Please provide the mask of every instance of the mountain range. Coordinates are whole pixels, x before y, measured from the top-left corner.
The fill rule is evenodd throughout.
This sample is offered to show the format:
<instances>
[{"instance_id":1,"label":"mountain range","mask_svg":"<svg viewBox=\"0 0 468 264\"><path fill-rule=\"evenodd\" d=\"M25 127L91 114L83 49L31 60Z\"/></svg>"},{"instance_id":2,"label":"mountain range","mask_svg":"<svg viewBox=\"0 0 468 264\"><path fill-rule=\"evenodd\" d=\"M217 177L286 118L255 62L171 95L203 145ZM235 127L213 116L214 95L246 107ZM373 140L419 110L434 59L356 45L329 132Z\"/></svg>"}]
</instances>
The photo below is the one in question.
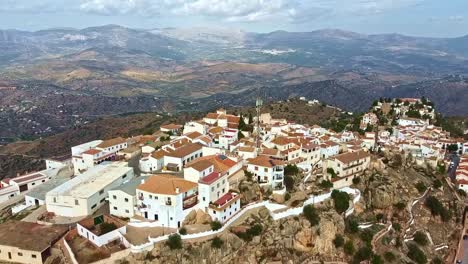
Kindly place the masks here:
<instances>
[{"instance_id":1,"label":"mountain range","mask_svg":"<svg viewBox=\"0 0 468 264\"><path fill-rule=\"evenodd\" d=\"M371 101L382 96L397 97L425 96L433 100L445 115L468 116L468 81L465 77L468 72L468 36L456 38L432 38L414 37L395 34L368 35L333 29L304 32L277 31L269 33L254 33L222 28L200 28L182 29L176 28L132 29L114 25L80 29L54 29L31 32L0 29L0 124L10 124L9 129L2 129L0 137L11 137L18 133L17 127L22 127L19 134L27 137L59 132L65 128L91 120L95 117L139 111L160 111L164 112L206 110L222 105L226 106L251 104L256 96L263 96L267 100L282 100L294 96L305 96L311 99L315 98L351 111L365 111Z\"/></svg>"}]
</instances>

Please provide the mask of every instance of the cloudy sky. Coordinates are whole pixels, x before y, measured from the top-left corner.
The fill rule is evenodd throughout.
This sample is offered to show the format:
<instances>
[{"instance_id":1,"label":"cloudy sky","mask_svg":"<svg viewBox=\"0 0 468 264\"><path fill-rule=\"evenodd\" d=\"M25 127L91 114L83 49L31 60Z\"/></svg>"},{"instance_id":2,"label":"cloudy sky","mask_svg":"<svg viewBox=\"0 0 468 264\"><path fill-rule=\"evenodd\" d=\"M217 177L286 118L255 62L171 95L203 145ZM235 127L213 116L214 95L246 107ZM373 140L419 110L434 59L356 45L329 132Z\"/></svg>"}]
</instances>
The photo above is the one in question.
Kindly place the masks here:
<instances>
[{"instance_id":1,"label":"cloudy sky","mask_svg":"<svg viewBox=\"0 0 468 264\"><path fill-rule=\"evenodd\" d=\"M275 30L308 31L325 28L336 28L364 33L399 33L422 36L459 36L468 34L468 0L271 0L0 0L0 29L10 29L35 30L58 27L70 27L81 28L109 24L117 24L129 27L140 28L211 26L239 28L248 31L266 32Z\"/></svg>"}]
</instances>

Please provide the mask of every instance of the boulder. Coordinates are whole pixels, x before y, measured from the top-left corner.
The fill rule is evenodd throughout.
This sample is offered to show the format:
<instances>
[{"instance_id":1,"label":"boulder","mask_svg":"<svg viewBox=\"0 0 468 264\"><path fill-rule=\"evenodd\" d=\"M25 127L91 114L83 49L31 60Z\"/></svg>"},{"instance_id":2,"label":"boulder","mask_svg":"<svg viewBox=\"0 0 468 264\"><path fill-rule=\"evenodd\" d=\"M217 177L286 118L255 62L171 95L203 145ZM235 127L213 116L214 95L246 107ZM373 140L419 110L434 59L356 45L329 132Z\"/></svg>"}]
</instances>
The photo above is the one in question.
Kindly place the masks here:
<instances>
[{"instance_id":1,"label":"boulder","mask_svg":"<svg viewBox=\"0 0 468 264\"><path fill-rule=\"evenodd\" d=\"M259 200L261 196L261 192L260 187L257 183L247 182L248 181L244 181L240 183L239 189L242 195L241 198L241 203L243 204L247 204Z\"/></svg>"},{"instance_id":2,"label":"boulder","mask_svg":"<svg viewBox=\"0 0 468 264\"><path fill-rule=\"evenodd\" d=\"M194 210L192 210L186 217L183 222L183 226L188 225L195 224L197 215L197 212Z\"/></svg>"},{"instance_id":3,"label":"boulder","mask_svg":"<svg viewBox=\"0 0 468 264\"><path fill-rule=\"evenodd\" d=\"M285 202L285 198L284 195L280 194L278 194L274 193L272 196L273 201L277 202L275 203L283 204Z\"/></svg>"},{"instance_id":4,"label":"boulder","mask_svg":"<svg viewBox=\"0 0 468 264\"><path fill-rule=\"evenodd\" d=\"M203 211L204 210L197 210L196 213L196 224L209 224L212 220L211 216Z\"/></svg>"},{"instance_id":5,"label":"boulder","mask_svg":"<svg viewBox=\"0 0 468 264\"><path fill-rule=\"evenodd\" d=\"M288 200L288 204L290 205L305 201L308 197L306 193L302 191L300 191L292 194L290 199Z\"/></svg>"}]
</instances>

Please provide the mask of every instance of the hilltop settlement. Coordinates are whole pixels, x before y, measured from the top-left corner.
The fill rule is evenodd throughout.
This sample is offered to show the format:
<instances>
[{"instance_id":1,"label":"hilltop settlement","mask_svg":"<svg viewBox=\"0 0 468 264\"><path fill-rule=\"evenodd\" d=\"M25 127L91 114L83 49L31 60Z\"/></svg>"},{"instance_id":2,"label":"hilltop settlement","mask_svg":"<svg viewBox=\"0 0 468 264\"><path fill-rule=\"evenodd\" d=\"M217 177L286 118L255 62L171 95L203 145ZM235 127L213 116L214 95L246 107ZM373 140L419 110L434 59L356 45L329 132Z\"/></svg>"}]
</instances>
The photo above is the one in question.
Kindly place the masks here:
<instances>
[{"instance_id":1,"label":"hilltop settlement","mask_svg":"<svg viewBox=\"0 0 468 264\"><path fill-rule=\"evenodd\" d=\"M420 263L447 263L460 257L459 241L462 228L463 205L468 187L468 141L455 137L434 122L437 115L433 103L423 97L377 100L367 113L362 114L357 125L348 124L340 132L314 124L302 124L276 117L260 106L254 114L232 112L222 109L206 114L202 119L180 124L164 124L153 134L95 140L71 147L69 156L45 160L47 169L3 179L0 183L0 261L22 263L128 263L151 261L165 263L193 263L200 259L210 259L209 263L232 262L253 263L291 263L320 261L390 263L399 263L398 259ZM300 98L306 106L321 103Z\"/></svg>"}]
</instances>

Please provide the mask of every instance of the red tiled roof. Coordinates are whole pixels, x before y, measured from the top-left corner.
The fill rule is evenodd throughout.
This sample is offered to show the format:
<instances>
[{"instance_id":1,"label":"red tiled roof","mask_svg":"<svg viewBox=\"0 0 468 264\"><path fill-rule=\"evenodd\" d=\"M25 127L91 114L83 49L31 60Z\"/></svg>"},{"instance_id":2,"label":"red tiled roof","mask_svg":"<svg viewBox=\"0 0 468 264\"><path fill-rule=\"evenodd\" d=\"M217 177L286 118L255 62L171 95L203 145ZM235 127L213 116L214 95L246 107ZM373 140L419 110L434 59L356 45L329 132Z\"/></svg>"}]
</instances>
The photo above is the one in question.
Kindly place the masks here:
<instances>
[{"instance_id":1,"label":"red tiled roof","mask_svg":"<svg viewBox=\"0 0 468 264\"><path fill-rule=\"evenodd\" d=\"M203 184L211 184L220 178L221 174L217 172L212 172L212 173L200 179L199 182Z\"/></svg>"},{"instance_id":2,"label":"red tiled roof","mask_svg":"<svg viewBox=\"0 0 468 264\"><path fill-rule=\"evenodd\" d=\"M90 149L82 153L85 154L93 155L97 154L101 152L101 150L94 149Z\"/></svg>"},{"instance_id":3,"label":"red tiled roof","mask_svg":"<svg viewBox=\"0 0 468 264\"><path fill-rule=\"evenodd\" d=\"M233 193L229 192L227 193L221 197L216 201L213 203L219 206L223 206L225 203L229 201L234 197Z\"/></svg>"}]
</instances>

